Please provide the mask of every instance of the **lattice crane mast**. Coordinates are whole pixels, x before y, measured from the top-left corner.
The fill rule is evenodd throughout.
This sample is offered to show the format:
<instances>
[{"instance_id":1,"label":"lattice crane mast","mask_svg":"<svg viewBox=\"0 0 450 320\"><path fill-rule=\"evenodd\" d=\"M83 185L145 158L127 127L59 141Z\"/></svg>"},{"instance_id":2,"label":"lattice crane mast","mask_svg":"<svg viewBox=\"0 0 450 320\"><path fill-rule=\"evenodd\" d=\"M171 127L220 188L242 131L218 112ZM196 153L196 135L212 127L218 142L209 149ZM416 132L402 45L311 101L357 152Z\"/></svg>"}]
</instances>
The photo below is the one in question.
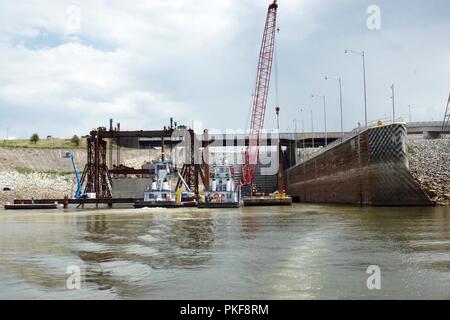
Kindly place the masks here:
<instances>
[{"instance_id":1,"label":"lattice crane mast","mask_svg":"<svg viewBox=\"0 0 450 320\"><path fill-rule=\"evenodd\" d=\"M269 5L265 25L260 52L257 73L255 89L253 96L253 100L249 136L249 142L245 152L245 163L243 167L243 185L251 186L253 183L255 171L259 150L259 138L263 127L269 87L274 50L276 29L276 18L278 6L277 0L275 0Z\"/></svg>"}]
</instances>

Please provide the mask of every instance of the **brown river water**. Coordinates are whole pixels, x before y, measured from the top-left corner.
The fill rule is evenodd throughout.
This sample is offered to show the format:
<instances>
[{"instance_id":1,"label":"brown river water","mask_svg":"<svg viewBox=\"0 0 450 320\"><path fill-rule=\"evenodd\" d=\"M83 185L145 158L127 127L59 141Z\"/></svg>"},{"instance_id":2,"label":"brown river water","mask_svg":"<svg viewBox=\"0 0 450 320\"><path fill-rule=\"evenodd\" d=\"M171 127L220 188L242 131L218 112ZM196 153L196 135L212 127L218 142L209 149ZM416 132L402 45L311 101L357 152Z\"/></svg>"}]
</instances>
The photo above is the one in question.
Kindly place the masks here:
<instances>
[{"instance_id":1,"label":"brown river water","mask_svg":"<svg viewBox=\"0 0 450 320\"><path fill-rule=\"evenodd\" d=\"M0 299L292 299L450 299L450 207L382 208L296 204L291 207L276 207L229 209L139 209L123 208L74 211L0 211ZM377 265L380 269L380 289L369 290L365 281L371 275L366 272L369 265ZM80 270L80 287L74 289L67 286L73 265Z\"/></svg>"}]
</instances>

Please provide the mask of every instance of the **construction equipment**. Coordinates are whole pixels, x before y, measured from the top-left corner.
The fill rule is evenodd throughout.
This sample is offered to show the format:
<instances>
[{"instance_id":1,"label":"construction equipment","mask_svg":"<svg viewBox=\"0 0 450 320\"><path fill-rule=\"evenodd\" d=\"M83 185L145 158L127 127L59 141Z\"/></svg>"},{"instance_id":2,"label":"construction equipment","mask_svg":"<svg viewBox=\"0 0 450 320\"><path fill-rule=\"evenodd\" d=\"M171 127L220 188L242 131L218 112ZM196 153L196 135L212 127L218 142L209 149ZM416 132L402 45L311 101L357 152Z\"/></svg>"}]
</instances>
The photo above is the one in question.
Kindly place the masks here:
<instances>
[{"instance_id":1,"label":"construction equipment","mask_svg":"<svg viewBox=\"0 0 450 320\"><path fill-rule=\"evenodd\" d=\"M450 93L449 96L448 100L444 117L441 131L442 135L444 135L446 130L449 125L450 117Z\"/></svg>"},{"instance_id":2,"label":"construction equipment","mask_svg":"<svg viewBox=\"0 0 450 320\"><path fill-rule=\"evenodd\" d=\"M75 160L74 154L71 152L66 152L63 156L63 158L67 158L71 160L74 170L77 184L77 188L75 192L75 197L76 199L80 199L82 196L82 185L78 171Z\"/></svg>"},{"instance_id":3,"label":"construction equipment","mask_svg":"<svg viewBox=\"0 0 450 320\"><path fill-rule=\"evenodd\" d=\"M269 5L265 25L260 52L257 73L255 89L254 89L250 129L248 146L245 152L245 163L243 166L243 185L252 187L254 180L255 171L259 150L259 139L263 126L269 88L272 64L274 53L276 26L276 21L278 5L276 0Z\"/></svg>"}]
</instances>

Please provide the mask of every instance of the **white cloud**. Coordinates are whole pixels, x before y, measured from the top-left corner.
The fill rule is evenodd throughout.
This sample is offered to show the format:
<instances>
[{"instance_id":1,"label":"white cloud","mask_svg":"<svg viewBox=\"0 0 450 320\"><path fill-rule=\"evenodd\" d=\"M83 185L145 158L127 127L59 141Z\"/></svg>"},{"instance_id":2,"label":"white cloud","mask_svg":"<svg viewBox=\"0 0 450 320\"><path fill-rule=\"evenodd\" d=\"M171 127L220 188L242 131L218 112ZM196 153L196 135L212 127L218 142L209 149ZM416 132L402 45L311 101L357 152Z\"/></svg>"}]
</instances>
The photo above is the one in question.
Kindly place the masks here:
<instances>
[{"instance_id":1,"label":"white cloud","mask_svg":"<svg viewBox=\"0 0 450 320\"><path fill-rule=\"evenodd\" d=\"M242 0L160 0L127 2L123 1L77 1L67 2L54 0L43 3L39 1L1 1L0 7L0 130L8 125L11 135L28 137L32 131L55 135L84 134L94 127L106 124L110 116L129 129L161 127L171 115L179 122L190 124L192 120L201 120L206 127L244 127L250 104L266 8L270 1ZM348 44L367 51L370 114L373 118L389 111L389 92L384 91L393 82L398 83L399 105L413 104L416 118L441 117L441 98L449 83L449 44L443 40L448 32L448 23L422 23L419 27L404 17L407 24L399 25L389 21L390 9L396 18L407 13L381 2L383 23L381 32L371 33L365 29L365 7L358 1L279 0L278 68L283 129L291 124L293 118L299 118L298 107L316 108L316 104L308 97L312 91L329 95L329 128L337 129L336 89L333 83L323 82L323 74L341 74L344 78L344 99L349 129L360 120L361 90L360 67L355 57L344 56L343 50ZM81 11L80 31L67 33L67 10L68 5L78 5ZM265 123L267 128L275 127L273 81ZM413 14L419 10L412 5ZM440 14L437 7L433 14Z\"/></svg>"}]
</instances>

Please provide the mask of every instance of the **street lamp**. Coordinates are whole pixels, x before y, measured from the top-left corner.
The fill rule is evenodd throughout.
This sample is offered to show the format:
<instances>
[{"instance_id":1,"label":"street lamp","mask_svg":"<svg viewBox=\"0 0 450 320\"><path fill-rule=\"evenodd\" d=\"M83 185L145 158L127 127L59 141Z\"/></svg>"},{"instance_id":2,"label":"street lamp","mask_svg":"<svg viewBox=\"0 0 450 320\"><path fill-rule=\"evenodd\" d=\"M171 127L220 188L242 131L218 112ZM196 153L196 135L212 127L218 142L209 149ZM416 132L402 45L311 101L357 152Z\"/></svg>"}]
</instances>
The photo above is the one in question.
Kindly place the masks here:
<instances>
[{"instance_id":1,"label":"street lamp","mask_svg":"<svg viewBox=\"0 0 450 320\"><path fill-rule=\"evenodd\" d=\"M319 98L323 99L324 111L324 120L325 138L325 145L326 147L328 143L327 138L327 125L326 108L326 100L325 96L318 95L312 94L312 98Z\"/></svg>"},{"instance_id":2,"label":"street lamp","mask_svg":"<svg viewBox=\"0 0 450 320\"><path fill-rule=\"evenodd\" d=\"M335 77L325 76L325 80L329 80L329 79L338 81L339 83L340 104L340 113L341 129L341 133L342 135L344 131L343 128L343 114L342 97L342 81L340 75L339 77Z\"/></svg>"},{"instance_id":3,"label":"street lamp","mask_svg":"<svg viewBox=\"0 0 450 320\"><path fill-rule=\"evenodd\" d=\"M300 108L301 120L302 125L303 141L303 150L305 147L305 130L304 123L303 110L304 112L303 108Z\"/></svg>"},{"instance_id":4,"label":"street lamp","mask_svg":"<svg viewBox=\"0 0 450 320\"><path fill-rule=\"evenodd\" d=\"M361 56L362 58L363 68L363 72L364 90L364 98L365 116L365 124L366 128L368 126L367 113L367 102L366 85L366 81L365 62L365 53L366 52L362 51L361 52L348 49L347 50L346 48L345 53L353 53Z\"/></svg>"},{"instance_id":5,"label":"street lamp","mask_svg":"<svg viewBox=\"0 0 450 320\"><path fill-rule=\"evenodd\" d=\"M315 146L314 135L314 126L313 113L313 109L311 109L311 124L312 140L312 148L316 147Z\"/></svg>"},{"instance_id":6,"label":"street lamp","mask_svg":"<svg viewBox=\"0 0 450 320\"><path fill-rule=\"evenodd\" d=\"M275 109L277 118L277 126L278 132L280 127L279 124L279 116L280 108L278 105Z\"/></svg>"},{"instance_id":7,"label":"street lamp","mask_svg":"<svg viewBox=\"0 0 450 320\"><path fill-rule=\"evenodd\" d=\"M298 152L297 148L298 150L297 135L297 119L293 119L294 131L294 138L295 144L294 142L295 150L295 158L296 164L298 161Z\"/></svg>"}]
</instances>

